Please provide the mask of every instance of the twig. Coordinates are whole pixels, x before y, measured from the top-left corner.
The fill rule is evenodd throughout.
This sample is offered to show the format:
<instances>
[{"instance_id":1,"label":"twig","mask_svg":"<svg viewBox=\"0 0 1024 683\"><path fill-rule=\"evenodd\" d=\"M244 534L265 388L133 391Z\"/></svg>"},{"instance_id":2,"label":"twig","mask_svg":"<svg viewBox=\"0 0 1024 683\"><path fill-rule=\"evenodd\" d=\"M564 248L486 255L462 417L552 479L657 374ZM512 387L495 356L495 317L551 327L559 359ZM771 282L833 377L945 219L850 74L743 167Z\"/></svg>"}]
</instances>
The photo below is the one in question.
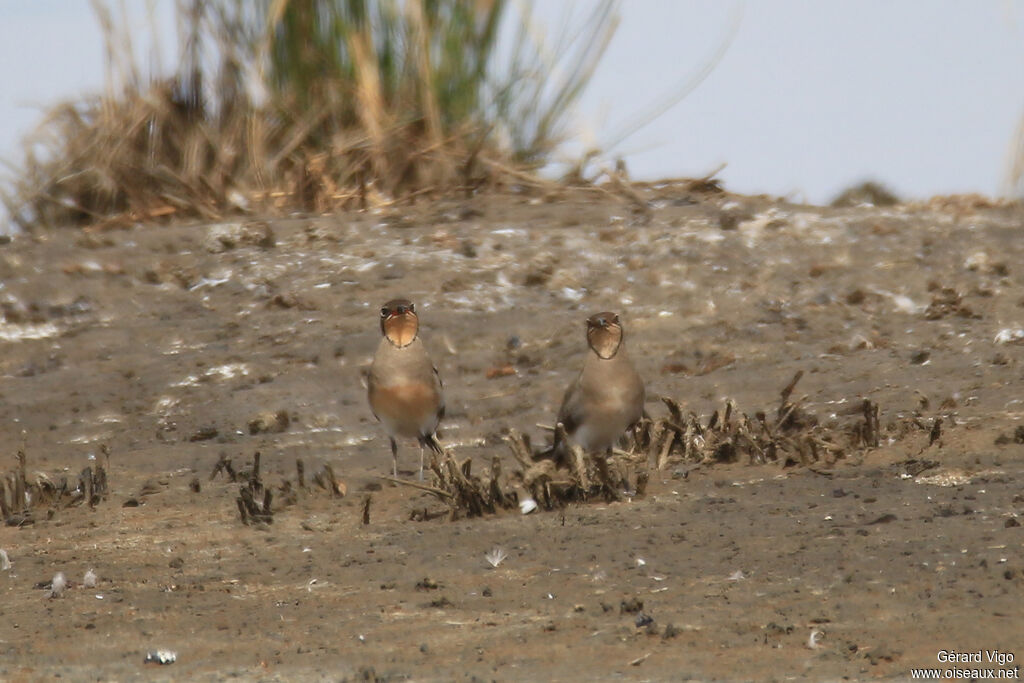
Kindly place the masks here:
<instances>
[{"instance_id":1,"label":"twig","mask_svg":"<svg viewBox=\"0 0 1024 683\"><path fill-rule=\"evenodd\" d=\"M370 510L372 499L372 493L367 493L363 500L362 509L362 525L370 525Z\"/></svg>"},{"instance_id":2,"label":"twig","mask_svg":"<svg viewBox=\"0 0 1024 683\"><path fill-rule=\"evenodd\" d=\"M682 411L678 403L669 397L661 397L662 402L665 404L669 411L673 422L678 423L682 423L683 421Z\"/></svg>"},{"instance_id":3,"label":"twig","mask_svg":"<svg viewBox=\"0 0 1024 683\"><path fill-rule=\"evenodd\" d=\"M630 666L638 666L648 659L654 652L648 652L648 653L629 662Z\"/></svg>"},{"instance_id":4,"label":"twig","mask_svg":"<svg viewBox=\"0 0 1024 683\"><path fill-rule=\"evenodd\" d=\"M793 412L808 396L805 395L793 403L783 403L785 410L776 421L774 427L776 430L782 427Z\"/></svg>"},{"instance_id":5,"label":"twig","mask_svg":"<svg viewBox=\"0 0 1024 683\"><path fill-rule=\"evenodd\" d=\"M587 471L585 457L583 450L580 446L570 442L565 442L570 454L569 460L570 466L578 481L581 490L585 497L591 486ZM561 423L558 427L561 428Z\"/></svg>"},{"instance_id":6,"label":"twig","mask_svg":"<svg viewBox=\"0 0 1024 683\"><path fill-rule=\"evenodd\" d=\"M503 437L521 467L528 470L533 464L533 460L528 441L524 435L515 430L509 430L508 434Z\"/></svg>"},{"instance_id":7,"label":"twig","mask_svg":"<svg viewBox=\"0 0 1024 683\"><path fill-rule=\"evenodd\" d=\"M663 442L660 450L658 453L656 461L656 468L659 470L663 470L667 465L670 452L677 435L670 430L663 430Z\"/></svg>"},{"instance_id":8,"label":"twig","mask_svg":"<svg viewBox=\"0 0 1024 683\"><path fill-rule=\"evenodd\" d=\"M781 391L781 400L782 404L785 404L803 375L803 370L799 370L794 376L790 383Z\"/></svg>"},{"instance_id":9,"label":"twig","mask_svg":"<svg viewBox=\"0 0 1024 683\"><path fill-rule=\"evenodd\" d=\"M377 478L390 482L414 488L433 494L445 500L450 500L454 498L453 494L438 488L416 482L404 480L389 476L381 476Z\"/></svg>"}]
</instances>

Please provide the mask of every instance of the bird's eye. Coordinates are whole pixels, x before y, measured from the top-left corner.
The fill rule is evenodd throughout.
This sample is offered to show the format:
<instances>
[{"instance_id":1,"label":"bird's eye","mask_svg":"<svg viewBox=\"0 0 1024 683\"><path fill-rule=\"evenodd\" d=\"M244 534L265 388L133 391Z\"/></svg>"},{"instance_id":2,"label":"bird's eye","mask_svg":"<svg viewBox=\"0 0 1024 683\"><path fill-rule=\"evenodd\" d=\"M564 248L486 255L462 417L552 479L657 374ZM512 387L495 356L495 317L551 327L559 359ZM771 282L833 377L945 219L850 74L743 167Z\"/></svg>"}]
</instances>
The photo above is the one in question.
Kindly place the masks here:
<instances>
[{"instance_id":1,"label":"bird's eye","mask_svg":"<svg viewBox=\"0 0 1024 683\"><path fill-rule=\"evenodd\" d=\"M414 304L410 303L408 307L408 311L411 313L415 313L415 308Z\"/></svg>"},{"instance_id":2,"label":"bird's eye","mask_svg":"<svg viewBox=\"0 0 1024 683\"><path fill-rule=\"evenodd\" d=\"M381 310L381 317L387 317L389 314L389 309L386 307L382 307Z\"/></svg>"}]
</instances>

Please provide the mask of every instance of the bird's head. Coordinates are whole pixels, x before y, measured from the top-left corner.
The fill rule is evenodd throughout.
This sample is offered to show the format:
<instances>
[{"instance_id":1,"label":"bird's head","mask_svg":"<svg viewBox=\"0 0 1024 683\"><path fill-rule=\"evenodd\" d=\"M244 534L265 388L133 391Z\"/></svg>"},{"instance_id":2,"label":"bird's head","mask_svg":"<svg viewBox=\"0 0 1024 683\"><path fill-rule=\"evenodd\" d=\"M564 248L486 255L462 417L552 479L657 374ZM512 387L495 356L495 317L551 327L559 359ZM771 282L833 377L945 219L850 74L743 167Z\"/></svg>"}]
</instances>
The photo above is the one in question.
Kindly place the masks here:
<instances>
[{"instance_id":1,"label":"bird's head","mask_svg":"<svg viewBox=\"0 0 1024 683\"><path fill-rule=\"evenodd\" d=\"M618 351L623 339L623 329L617 314L610 312L602 312L590 316L586 322L588 345L601 359L609 359L615 356Z\"/></svg>"},{"instance_id":2,"label":"bird's head","mask_svg":"<svg viewBox=\"0 0 1024 683\"><path fill-rule=\"evenodd\" d=\"M413 303L406 299L394 299L383 305L380 312L381 318L381 330L383 335L390 342L399 348L407 346L416 339L418 332L418 319Z\"/></svg>"}]
</instances>

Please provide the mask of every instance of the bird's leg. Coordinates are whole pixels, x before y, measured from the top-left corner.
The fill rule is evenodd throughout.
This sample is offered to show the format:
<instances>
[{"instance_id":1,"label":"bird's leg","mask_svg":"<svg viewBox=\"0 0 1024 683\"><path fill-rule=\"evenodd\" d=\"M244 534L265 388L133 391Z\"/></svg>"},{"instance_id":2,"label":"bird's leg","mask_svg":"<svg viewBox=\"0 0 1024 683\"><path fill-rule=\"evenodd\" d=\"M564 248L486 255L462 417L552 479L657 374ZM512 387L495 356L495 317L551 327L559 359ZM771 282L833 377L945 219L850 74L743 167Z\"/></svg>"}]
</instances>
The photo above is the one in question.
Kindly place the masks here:
<instances>
[{"instance_id":1,"label":"bird's leg","mask_svg":"<svg viewBox=\"0 0 1024 683\"><path fill-rule=\"evenodd\" d=\"M419 481L424 481L424 446L421 440L420 447L420 462L419 477Z\"/></svg>"},{"instance_id":2,"label":"bird's leg","mask_svg":"<svg viewBox=\"0 0 1024 683\"><path fill-rule=\"evenodd\" d=\"M397 468L397 443L393 437L389 437L390 439L390 444L393 457L393 475L396 479L398 477Z\"/></svg>"}]
</instances>

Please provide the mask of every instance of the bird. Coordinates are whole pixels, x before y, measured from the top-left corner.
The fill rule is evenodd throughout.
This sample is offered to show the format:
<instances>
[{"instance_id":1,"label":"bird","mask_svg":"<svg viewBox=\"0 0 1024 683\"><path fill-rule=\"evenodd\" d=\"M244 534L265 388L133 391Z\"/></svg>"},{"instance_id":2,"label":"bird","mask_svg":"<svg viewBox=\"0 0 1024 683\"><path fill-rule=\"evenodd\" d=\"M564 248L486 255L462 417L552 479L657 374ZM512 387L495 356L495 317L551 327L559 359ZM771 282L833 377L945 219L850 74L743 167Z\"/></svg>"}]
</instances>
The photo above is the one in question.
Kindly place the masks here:
<instances>
[{"instance_id":1,"label":"bird","mask_svg":"<svg viewBox=\"0 0 1024 683\"><path fill-rule=\"evenodd\" d=\"M368 376L368 399L371 410L389 437L393 460L393 474L397 479L397 438L416 438L420 446L420 461L419 480L423 480L423 450L426 446L439 455L444 454L436 435L438 426L445 413L442 381L419 335L419 323L414 304L407 299L398 298L387 302L380 308L380 326L382 337L374 356Z\"/></svg>"},{"instance_id":2,"label":"bird","mask_svg":"<svg viewBox=\"0 0 1024 683\"><path fill-rule=\"evenodd\" d=\"M608 452L627 429L639 422L644 413L645 388L642 380L627 353L624 342L624 331L618 315L612 312L602 312L589 316L586 321L586 337L589 349L580 374L567 388L558 415L558 422L562 424L568 439L588 453ZM565 450L563 444L555 443L554 447L556 459L563 460Z\"/></svg>"}]
</instances>

